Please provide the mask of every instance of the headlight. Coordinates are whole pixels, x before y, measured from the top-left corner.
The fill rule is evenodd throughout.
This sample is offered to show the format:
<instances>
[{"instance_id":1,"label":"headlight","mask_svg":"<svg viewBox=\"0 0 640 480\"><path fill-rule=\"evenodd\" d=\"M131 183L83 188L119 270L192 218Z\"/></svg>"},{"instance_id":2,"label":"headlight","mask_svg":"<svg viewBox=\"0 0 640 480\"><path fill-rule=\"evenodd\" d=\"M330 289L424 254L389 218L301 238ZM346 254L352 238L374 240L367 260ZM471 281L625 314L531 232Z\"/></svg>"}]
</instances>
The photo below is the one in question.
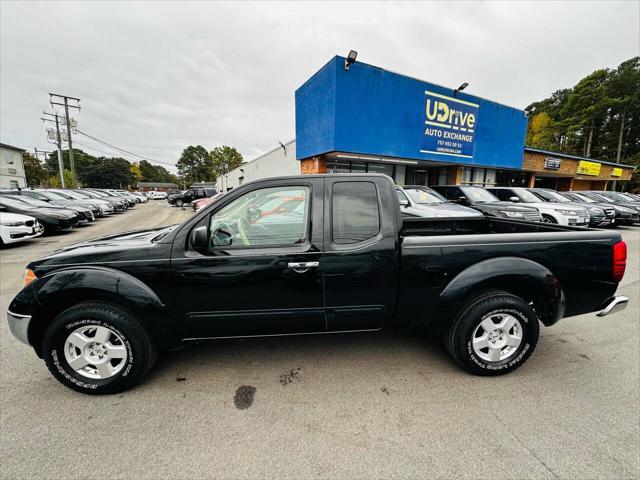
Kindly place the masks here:
<instances>
[{"instance_id":1,"label":"headlight","mask_svg":"<svg viewBox=\"0 0 640 480\"><path fill-rule=\"evenodd\" d=\"M25 287L35 280L37 279L37 277L35 273L31 270L30 269L26 269L24 274L23 281L23 287Z\"/></svg>"},{"instance_id":2,"label":"headlight","mask_svg":"<svg viewBox=\"0 0 640 480\"><path fill-rule=\"evenodd\" d=\"M5 226L19 226L24 225L24 222L23 221L15 220L1 220L0 223L0 225Z\"/></svg>"},{"instance_id":3,"label":"headlight","mask_svg":"<svg viewBox=\"0 0 640 480\"><path fill-rule=\"evenodd\" d=\"M595 207L590 207L588 208L589 212L590 212L596 215L604 215L604 211L602 209Z\"/></svg>"},{"instance_id":4,"label":"headlight","mask_svg":"<svg viewBox=\"0 0 640 480\"><path fill-rule=\"evenodd\" d=\"M523 212L509 211L501 211L501 213L509 217L514 218L524 218L524 214Z\"/></svg>"},{"instance_id":5,"label":"headlight","mask_svg":"<svg viewBox=\"0 0 640 480\"><path fill-rule=\"evenodd\" d=\"M571 216L575 216L579 215L579 212L571 210L564 210L558 209L554 211L556 211L564 215Z\"/></svg>"}]
</instances>

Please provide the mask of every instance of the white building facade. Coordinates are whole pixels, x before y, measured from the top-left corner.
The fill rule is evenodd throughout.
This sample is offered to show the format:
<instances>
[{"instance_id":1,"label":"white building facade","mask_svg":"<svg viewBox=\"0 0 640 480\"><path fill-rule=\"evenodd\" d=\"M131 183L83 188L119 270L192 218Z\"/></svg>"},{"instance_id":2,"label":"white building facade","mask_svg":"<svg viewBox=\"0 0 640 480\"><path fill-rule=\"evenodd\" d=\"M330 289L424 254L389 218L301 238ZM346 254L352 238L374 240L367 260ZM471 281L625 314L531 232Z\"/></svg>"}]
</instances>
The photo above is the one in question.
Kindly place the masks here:
<instances>
[{"instance_id":1,"label":"white building facade","mask_svg":"<svg viewBox=\"0 0 640 480\"><path fill-rule=\"evenodd\" d=\"M300 174L300 163L296 158L296 144L294 139L262 155L231 171L218 180L218 187L225 191L239 186L250 181L272 177Z\"/></svg>"},{"instance_id":2,"label":"white building facade","mask_svg":"<svg viewBox=\"0 0 640 480\"><path fill-rule=\"evenodd\" d=\"M23 155L24 149L0 143L0 188L23 188L27 187L22 154Z\"/></svg>"}]
</instances>

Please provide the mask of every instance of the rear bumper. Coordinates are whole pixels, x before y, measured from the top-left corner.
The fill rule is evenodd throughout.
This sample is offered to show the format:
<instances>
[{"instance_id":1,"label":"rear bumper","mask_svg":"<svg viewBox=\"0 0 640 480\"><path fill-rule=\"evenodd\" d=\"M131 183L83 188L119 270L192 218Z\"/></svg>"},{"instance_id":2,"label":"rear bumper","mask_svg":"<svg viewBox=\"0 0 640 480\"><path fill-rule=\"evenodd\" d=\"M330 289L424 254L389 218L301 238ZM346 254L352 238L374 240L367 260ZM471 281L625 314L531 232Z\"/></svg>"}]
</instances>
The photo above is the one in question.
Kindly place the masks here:
<instances>
[{"instance_id":1,"label":"rear bumper","mask_svg":"<svg viewBox=\"0 0 640 480\"><path fill-rule=\"evenodd\" d=\"M603 317L608 315L625 309L628 303L628 297L624 296L614 296L606 300L602 306L600 311L596 315L599 317Z\"/></svg>"},{"instance_id":2,"label":"rear bumper","mask_svg":"<svg viewBox=\"0 0 640 480\"><path fill-rule=\"evenodd\" d=\"M25 344L30 345L28 338L28 331L32 316L30 315L17 314L8 310L7 313L7 318L10 330L13 336Z\"/></svg>"}]
</instances>

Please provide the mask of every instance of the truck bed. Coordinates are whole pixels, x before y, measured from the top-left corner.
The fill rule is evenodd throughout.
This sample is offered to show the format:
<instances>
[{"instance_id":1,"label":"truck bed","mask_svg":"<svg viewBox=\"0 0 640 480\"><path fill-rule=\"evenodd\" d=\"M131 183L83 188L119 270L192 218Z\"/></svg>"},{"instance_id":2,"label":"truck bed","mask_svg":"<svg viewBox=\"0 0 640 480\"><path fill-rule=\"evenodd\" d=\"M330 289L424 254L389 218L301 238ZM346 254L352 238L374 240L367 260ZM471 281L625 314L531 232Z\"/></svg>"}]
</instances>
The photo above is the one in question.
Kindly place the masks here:
<instances>
[{"instance_id":1,"label":"truck bed","mask_svg":"<svg viewBox=\"0 0 640 480\"><path fill-rule=\"evenodd\" d=\"M603 230L487 217L476 219L403 219L401 259L401 305L407 306L412 312L423 311L431 317L437 317L435 309L443 296L459 276L472 274L474 278L474 289L483 288L483 276L510 269L517 263L523 265L520 275L511 275L501 284L501 288L508 288L523 296L536 294L535 289L521 283L521 279L532 273L527 269L544 269L552 282L558 283L563 292L564 317L596 311L604 301L615 293L617 284L612 277L612 247L622 239L619 233Z\"/></svg>"}]
</instances>

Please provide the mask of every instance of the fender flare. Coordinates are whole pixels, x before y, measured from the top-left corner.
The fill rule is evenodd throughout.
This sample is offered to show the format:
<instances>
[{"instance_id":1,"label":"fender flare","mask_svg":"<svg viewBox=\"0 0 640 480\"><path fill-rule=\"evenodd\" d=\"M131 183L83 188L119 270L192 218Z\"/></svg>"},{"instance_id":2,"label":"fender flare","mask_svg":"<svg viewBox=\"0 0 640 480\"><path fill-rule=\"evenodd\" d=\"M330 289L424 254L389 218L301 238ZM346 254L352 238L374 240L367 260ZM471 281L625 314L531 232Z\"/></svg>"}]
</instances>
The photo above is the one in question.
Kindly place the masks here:
<instances>
[{"instance_id":1,"label":"fender flare","mask_svg":"<svg viewBox=\"0 0 640 480\"><path fill-rule=\"evenodd\" d=\"M129 274L112 268L89 265L79 265L52 271L41 276L31 284L38 305L34 309L34 321L29 329L29 338L36 349L42 334L48 325L58 313L71 305L85 301L103 301L117 305L130 311L140 319L149 330L154 338L168 327L169 315L167 307L155 292L140 280Z\"/></svg>"},{"instance_id":2,"label":"fender flare","mask_svg":"<svg viewBox=\"0 0 640 480\"><path fill-rule=\"evenodd\" d=\"M566 301L559 279L548 269L535 261L518 257L499 257L481 261L468 267L453 278L442 291L439 296L439 305L441 309L456 311L463 304L475 293L484 289L499 288L516 294L534 302L534 306L542 323L547 326L553 325L564 316Z\"/></svg>"}]
</instances>

